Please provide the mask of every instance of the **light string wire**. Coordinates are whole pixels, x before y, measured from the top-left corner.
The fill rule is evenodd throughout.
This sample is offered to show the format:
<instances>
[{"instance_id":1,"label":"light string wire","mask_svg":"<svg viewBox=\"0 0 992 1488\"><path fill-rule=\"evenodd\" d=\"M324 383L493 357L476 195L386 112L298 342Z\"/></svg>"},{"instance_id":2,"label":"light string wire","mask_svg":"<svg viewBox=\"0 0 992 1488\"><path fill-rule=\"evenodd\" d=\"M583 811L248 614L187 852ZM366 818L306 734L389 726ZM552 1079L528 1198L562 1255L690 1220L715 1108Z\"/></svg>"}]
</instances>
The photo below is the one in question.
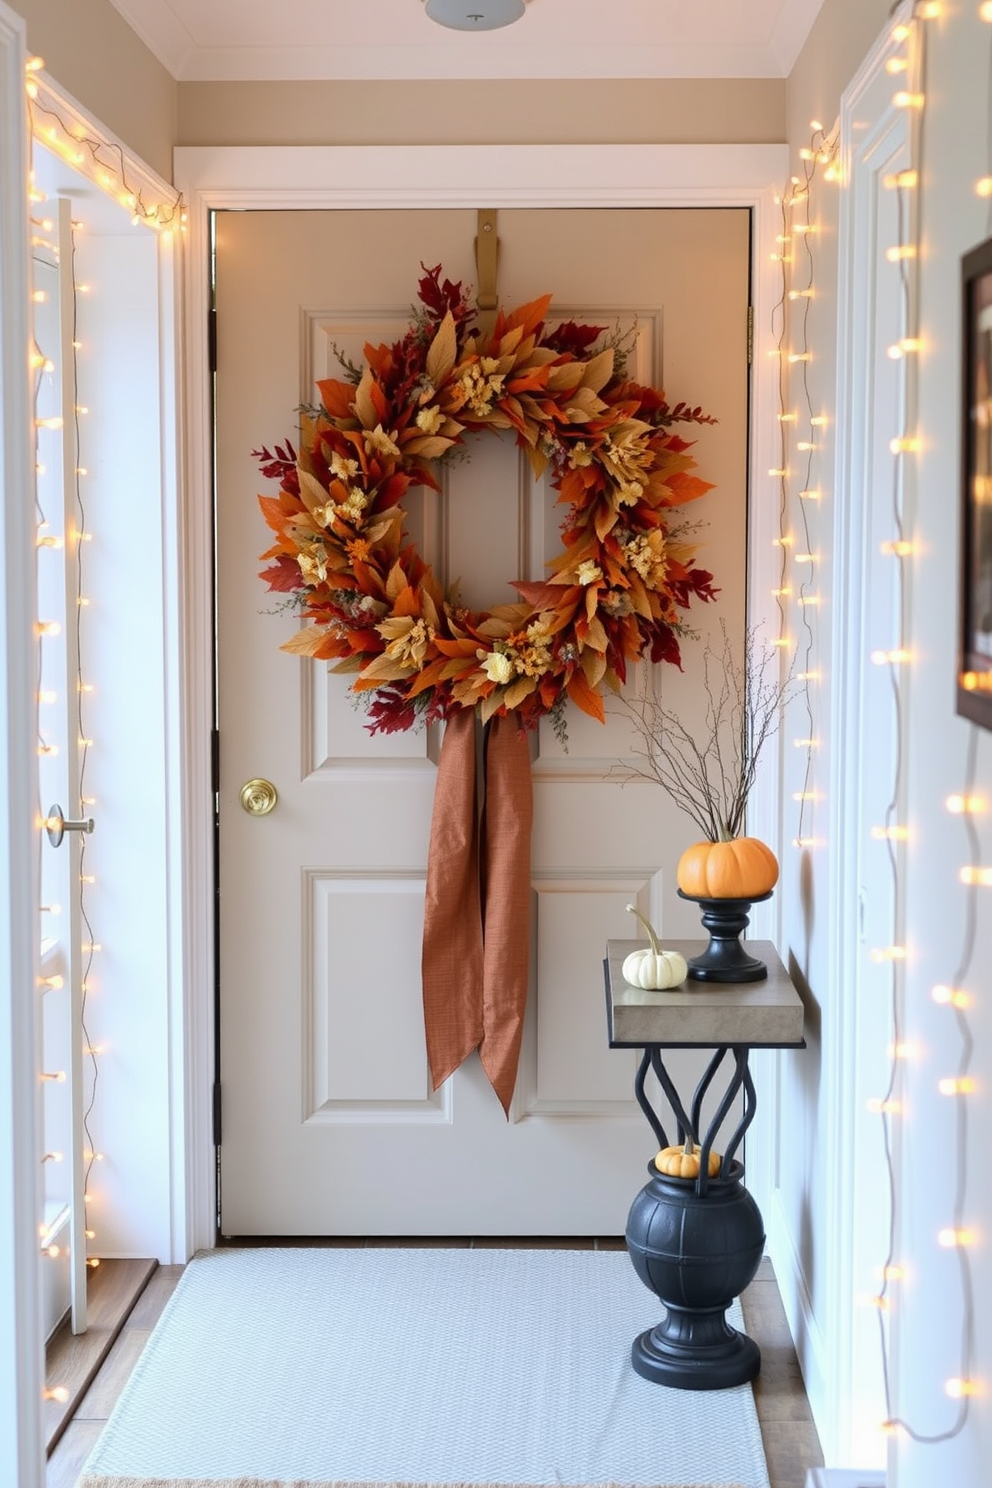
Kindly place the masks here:
<instances>
[{"instance_id":1,"label":"light string wire","mask_svg":"<svg viewBox=\"0 0 992 1488\"><path fill-rule=\"evenodd\" d=\"M885 814L885 839L896 922L889 958L892 1041L889 1084L880 1104L890 1215L887 1253L876 1303L888 1432L901 1431L921 1445L937 1445L961 1434L969 1418L975 1338L973 1277L967 1246L961 1242L967 1207L968 1138L967 1082L974 1044L961 999L951 996L962 1041L954 1092L956 1138L952 1241L957 1253L962 1305L960 1375L948 1383L948 1393L960 1401L953 1423L943 1431L924 1434L894 1412L889 1329L891 1283L905 1272L896 1263L899 1241L900 1191L893 1148L894 1117L902 1112L905 1085L906 947L900 943L903 911L901 887L907 828L899 823L904 797L904 731L906 707L901 669L909 657L911 560L916 547L907 539L908 461L919 449L916 362L912 356L905 361L901 434L893 441L891 498L894 539L889 549L896 562L897 648L889 663L896 742L891 796ZM915 73L909 106L913 108L909 172L896 174L898 241L895 246L905 343L914 352L920 348L917 266L923 241L919 191L925 159L925 107L927 95L927 23L942 12L935 0L919 0L913 9L911 26L897 28L893 40L911 42ZM954 988L960 988L970 969L977 927L977 885L971 885L965 908L965 943L955 975ZM977 765L976 731L973 726L968 748L964 802L973 801ZM978 861L980 844L970 811L962 813L973 861Z\"/></svg>"},{"instance_id":2,"label":"light string wire","mask_svg":"<svg viewBox=\"0 0 992 1488\"><path fill-rule=\"evenodd\" d=\"M781 551L778 589L774 592L779 613L779 646L791 649L786 601L794 598L799 606L803 633L802 668L798 674L807 732L801 744L805 752L802 788L798 794L799 808L794 846L810 847L811 788L816 724L812 683L819 675L814 664L819 642L811 612L818 608L818 559L809 509L822 494L814 488L814 473L822 446L823 416L815 413L809 377L811 357L810 319L816 280L812 240L817 228L811 212L812 187L822 164L831 180L836 177L837 132L828 133L814 120L809 147L801 152L802 176L795 176L781 199L781 293L772 315L779 324L775 352L779 360L779 468L773 473L779 480L779 533L776 541ZM792 449L798 456L801 485L796 489L804 551L797 555L789 516ZM799 409L791 408L789 367L799 366L805 427L803 438L799 439ZM798 321L798 336L788 351L794 319ZM801 238L802 274L797 271L797 249ZM802 302L800 316L790 316L789 308ZM795 425L795 437L790 439L790 426ZM792 215L800 207L802 220Z\"/></svg>"},{"instance_id":3,"label":"light string wire","mask_svg":"<svg viewBox=\"0 0 992 1488\"><path fill-rule=\"evenodd\" d=\"M78 790L81 816L86 805L85 786L90 746L85 724L83 650L84 573L83 552L88 533L82 487L82 434L78 394L79 382L78 285L76 271L76 235L74 223L70 229L69 255L72 292L72 329L71 340L74 399L74 502L78 527L76 545L76 597L78 614L75 632L76 710L80 754ZM84 1053L90 1062L91 1077L89 1096L84 1106L82 1120L84 1137L87 1143L83 1183L84 1205L90 1201L89 1184L93 1166L98 1159L91 1131L90 1120L96 1104L100 1072L98 1053L90 1038L87 1021L90 983L96 947L87 902L85 869L87 850L86 834L82 834L80 844L80 868L77 888L80 920L87 932L80 993L80 1026Z\"/></svg>"},{"instance_id":4,"label":"light string wire","mask_svg":"<svg viewBox=\"0 0 992 1488\"><path fill-rule=\"evenodd\" d=\"M35 436L35 475L33 493L36 522L36 547L40 551L43 546L64 546L65 536L43 539L41 534L50 526L41 497L38 477L43 471L37 432L43 427L57 428L61 426L61 417L42 418L40 405L45 374L54 371L53 363L44 357L36 337L32 334L30 358L32 377L32 407ZM45 674L44 659L46 638L61 633L61 624L56 621L43 621L38 614L35 624L36 643L35 664L35 706L36 750L39 758L57 752L57 746L48 743L42 719L42 703L47 700L43 687ZM59 1245L50 1244L52 1231L42 1215L38 1226L42 1253L54 1258L61 1253ZM41 797L41 775L39 771L36 775L37 826L41 830L46 827L49 816ZM60 975L40 979L39 990L62 988L63 980ZM43 1391L43 1398L61 1401L67 1394L64 1387ZM47 1072L39 1070L38 1078L41 1082L52 1075L62 1083L66 1072ZM61 1160L61 1154L45 1151L40 1160L43 1164L50 1160ZM43 913L59 914L58 905L41 906ZM57 250L53 243L39 237L38 241L52 249L57 261ZM32 216L32 228L36 225Z\"/></svg>"},{"instance_id":5,"label":"light string wire","mask_svg":"<svg viewBox=\"0 0 992 1488\"><path fill-rule=\"evenodd\" d=\"M131 212L134 225L141 223L156 230L185 230L187 215L183 192L175 190L170 204L149 203L145 200L144 189L131 175L125 150L119 142L99 136L89 130L83 122L68 120L57 106L53 95L46 89L44 100L41 96L39 73L44 66L43 58L35 57L28 62L26 88L32 131L35 138L54 149L77 170L86 165L88 153L93 179L109 195L112 182L118 182L123 195L116 198ZM46 125L42 121L42 116L54 122Z\"/></svg>"}]
</instances>

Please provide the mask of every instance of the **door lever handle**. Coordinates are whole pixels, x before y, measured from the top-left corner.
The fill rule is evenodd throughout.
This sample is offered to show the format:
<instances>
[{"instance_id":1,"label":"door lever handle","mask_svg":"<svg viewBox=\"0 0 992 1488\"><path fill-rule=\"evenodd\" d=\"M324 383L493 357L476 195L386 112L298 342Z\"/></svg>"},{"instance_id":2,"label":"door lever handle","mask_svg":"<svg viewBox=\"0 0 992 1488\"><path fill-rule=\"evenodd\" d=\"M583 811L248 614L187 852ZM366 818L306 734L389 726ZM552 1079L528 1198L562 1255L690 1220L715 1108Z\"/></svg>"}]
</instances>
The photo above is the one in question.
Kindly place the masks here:
<instances>
[{"instance_id":1,"label":"door lever handle","mask_svg":"<svg viewBox=\"0 0 992 1488\"><path fill-rule=\"evenodd\" d=\"M95 823L93 817L79 820L67 820L64 816L61 806L56 804L50 807L45 822L46 831L52 845L57 848L63 840L65 832L70 831L84 832L88 834L93 832Z\"/></svg>"}]
</instances>

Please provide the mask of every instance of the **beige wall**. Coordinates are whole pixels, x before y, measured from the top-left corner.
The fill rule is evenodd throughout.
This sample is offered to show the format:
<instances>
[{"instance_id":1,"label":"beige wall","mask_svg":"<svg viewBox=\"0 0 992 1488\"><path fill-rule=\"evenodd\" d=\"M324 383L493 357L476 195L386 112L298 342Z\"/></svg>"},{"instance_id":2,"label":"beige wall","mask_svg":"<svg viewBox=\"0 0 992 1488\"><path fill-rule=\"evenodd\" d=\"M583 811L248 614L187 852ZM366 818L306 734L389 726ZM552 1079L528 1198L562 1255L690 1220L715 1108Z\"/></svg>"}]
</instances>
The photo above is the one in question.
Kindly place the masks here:
<instances>
[{"instance_id":1,"label":"beige wall","mask_svg":"<svg viewBox=\"0 0 992 1488\"><path fill-rule=\"evenodd\" d=\"M808 142L810 120L816 119L829 130L838 117L841 94L879 34L892 7L892 0L826 0L789 78L787 86L787 137L796 151Z\"/></svg>"},{"instance_id":2,"label":"beige wall","mask_svg":"<svg viewBox=\"0 0 992 1488\"><path fill-rule=\"evenodd\" d=\"M630 80L626 81L516 81L179 83L179 145L234 145L440 143L648 143L781 142L785 137L785 81L772 79Z\"/></svg>"},{"instance_id":3,"label":"beige wall","mask_svg":"<svg viewBox=\"0 0 992 1488\"><path fill-rule=\"evenodd\" d=\"M173 145L241 145L437 143L769 143L786 138L786 83L780 79L691 79L611 81L269 82L176 83L107 0L13 0L13 8L27 20L29 50L41 55L58 83L150 166L171 181Z\"/></svg>"},{"instance_id":4,"label":"beige wall","mask_svg":"<svg viewBox=\"0 0 992 1488\"><path fill-rule=\"evenodd\" d=\"M26 20L28 49L44 58L46 70L58 84L135 154L168 181L172 180L172 153L176 132L177 89L175 81L133 32L109 0L10 0L11 7Z\"/></svg>"}]
</instances>

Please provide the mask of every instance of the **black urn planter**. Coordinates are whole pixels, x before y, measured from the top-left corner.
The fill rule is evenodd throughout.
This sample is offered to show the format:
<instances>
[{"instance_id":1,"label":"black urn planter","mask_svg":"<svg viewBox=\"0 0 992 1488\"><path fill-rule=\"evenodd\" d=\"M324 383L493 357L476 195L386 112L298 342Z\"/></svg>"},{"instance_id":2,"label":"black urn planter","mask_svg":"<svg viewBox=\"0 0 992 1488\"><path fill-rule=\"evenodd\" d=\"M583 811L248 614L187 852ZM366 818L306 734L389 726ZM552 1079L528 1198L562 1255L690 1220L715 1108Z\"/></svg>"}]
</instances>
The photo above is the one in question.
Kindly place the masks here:
<instances>
[{"instance_id":1,"label":"black urn planter","mask_svg":"<svg viewBox=\"0 0 992 1488\"><path fill-rule=\"evenodd\" d=\"M752 1380L760 1370L760 1353L754 1341L728 1324L724 1312L755 1277L766 1239L759 1208L742 1183L743 1165L732 1160L726 1174L709 1180L704 1193L698 1193L696 1181L661 1175L651 1162L651 1179L631 1204L626 1231L627 1247L637 1275L667 1308L664 1320L634 1340L631 1356L635 1372L651 1381L686 1389L715 1389L731 1387Z\"/></svg>"}]
</instances>

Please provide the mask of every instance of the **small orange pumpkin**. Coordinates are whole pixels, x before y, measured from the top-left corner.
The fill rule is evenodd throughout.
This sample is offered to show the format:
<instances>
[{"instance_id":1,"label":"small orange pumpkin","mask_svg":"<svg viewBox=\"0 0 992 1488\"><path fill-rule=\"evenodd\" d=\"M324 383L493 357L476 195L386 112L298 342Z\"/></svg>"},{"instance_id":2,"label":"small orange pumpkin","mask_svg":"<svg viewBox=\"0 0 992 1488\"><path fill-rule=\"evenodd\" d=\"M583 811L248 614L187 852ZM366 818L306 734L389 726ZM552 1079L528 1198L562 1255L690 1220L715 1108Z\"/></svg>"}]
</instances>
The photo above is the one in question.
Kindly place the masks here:
<instances>
[{"instance_id":1,"label":"small orange pumpkin","mask_svg":"<svg viewBox=\"0 0 992 1488\"><path fill-rule=\"evenodd\" d=\"M693 1144L690 1139L682 1146L670 1146L660 1150L654 1160L655 1166L660 1172L669 1176L692 1179L697 1178L699 1174L701 1149L699 1144ZM708 1161L708 1176L713 1177L718 1174L721 1164L721 1155L711 1150Z\"/></svg>"},{"instance_id":2,"label":"small orange pumpkin","mask_svg":"<svg viewBox=\"0 0 992 1488\"><path fill-rule=\"evenodd\" d=\"M677 883L683 893L694 898L725 898L754 900L770 891L778 880L779 868L775 854L758 838L743 837L725 842L699 841L682 854L677 867Z\"/></svg>"}]
</instances>

